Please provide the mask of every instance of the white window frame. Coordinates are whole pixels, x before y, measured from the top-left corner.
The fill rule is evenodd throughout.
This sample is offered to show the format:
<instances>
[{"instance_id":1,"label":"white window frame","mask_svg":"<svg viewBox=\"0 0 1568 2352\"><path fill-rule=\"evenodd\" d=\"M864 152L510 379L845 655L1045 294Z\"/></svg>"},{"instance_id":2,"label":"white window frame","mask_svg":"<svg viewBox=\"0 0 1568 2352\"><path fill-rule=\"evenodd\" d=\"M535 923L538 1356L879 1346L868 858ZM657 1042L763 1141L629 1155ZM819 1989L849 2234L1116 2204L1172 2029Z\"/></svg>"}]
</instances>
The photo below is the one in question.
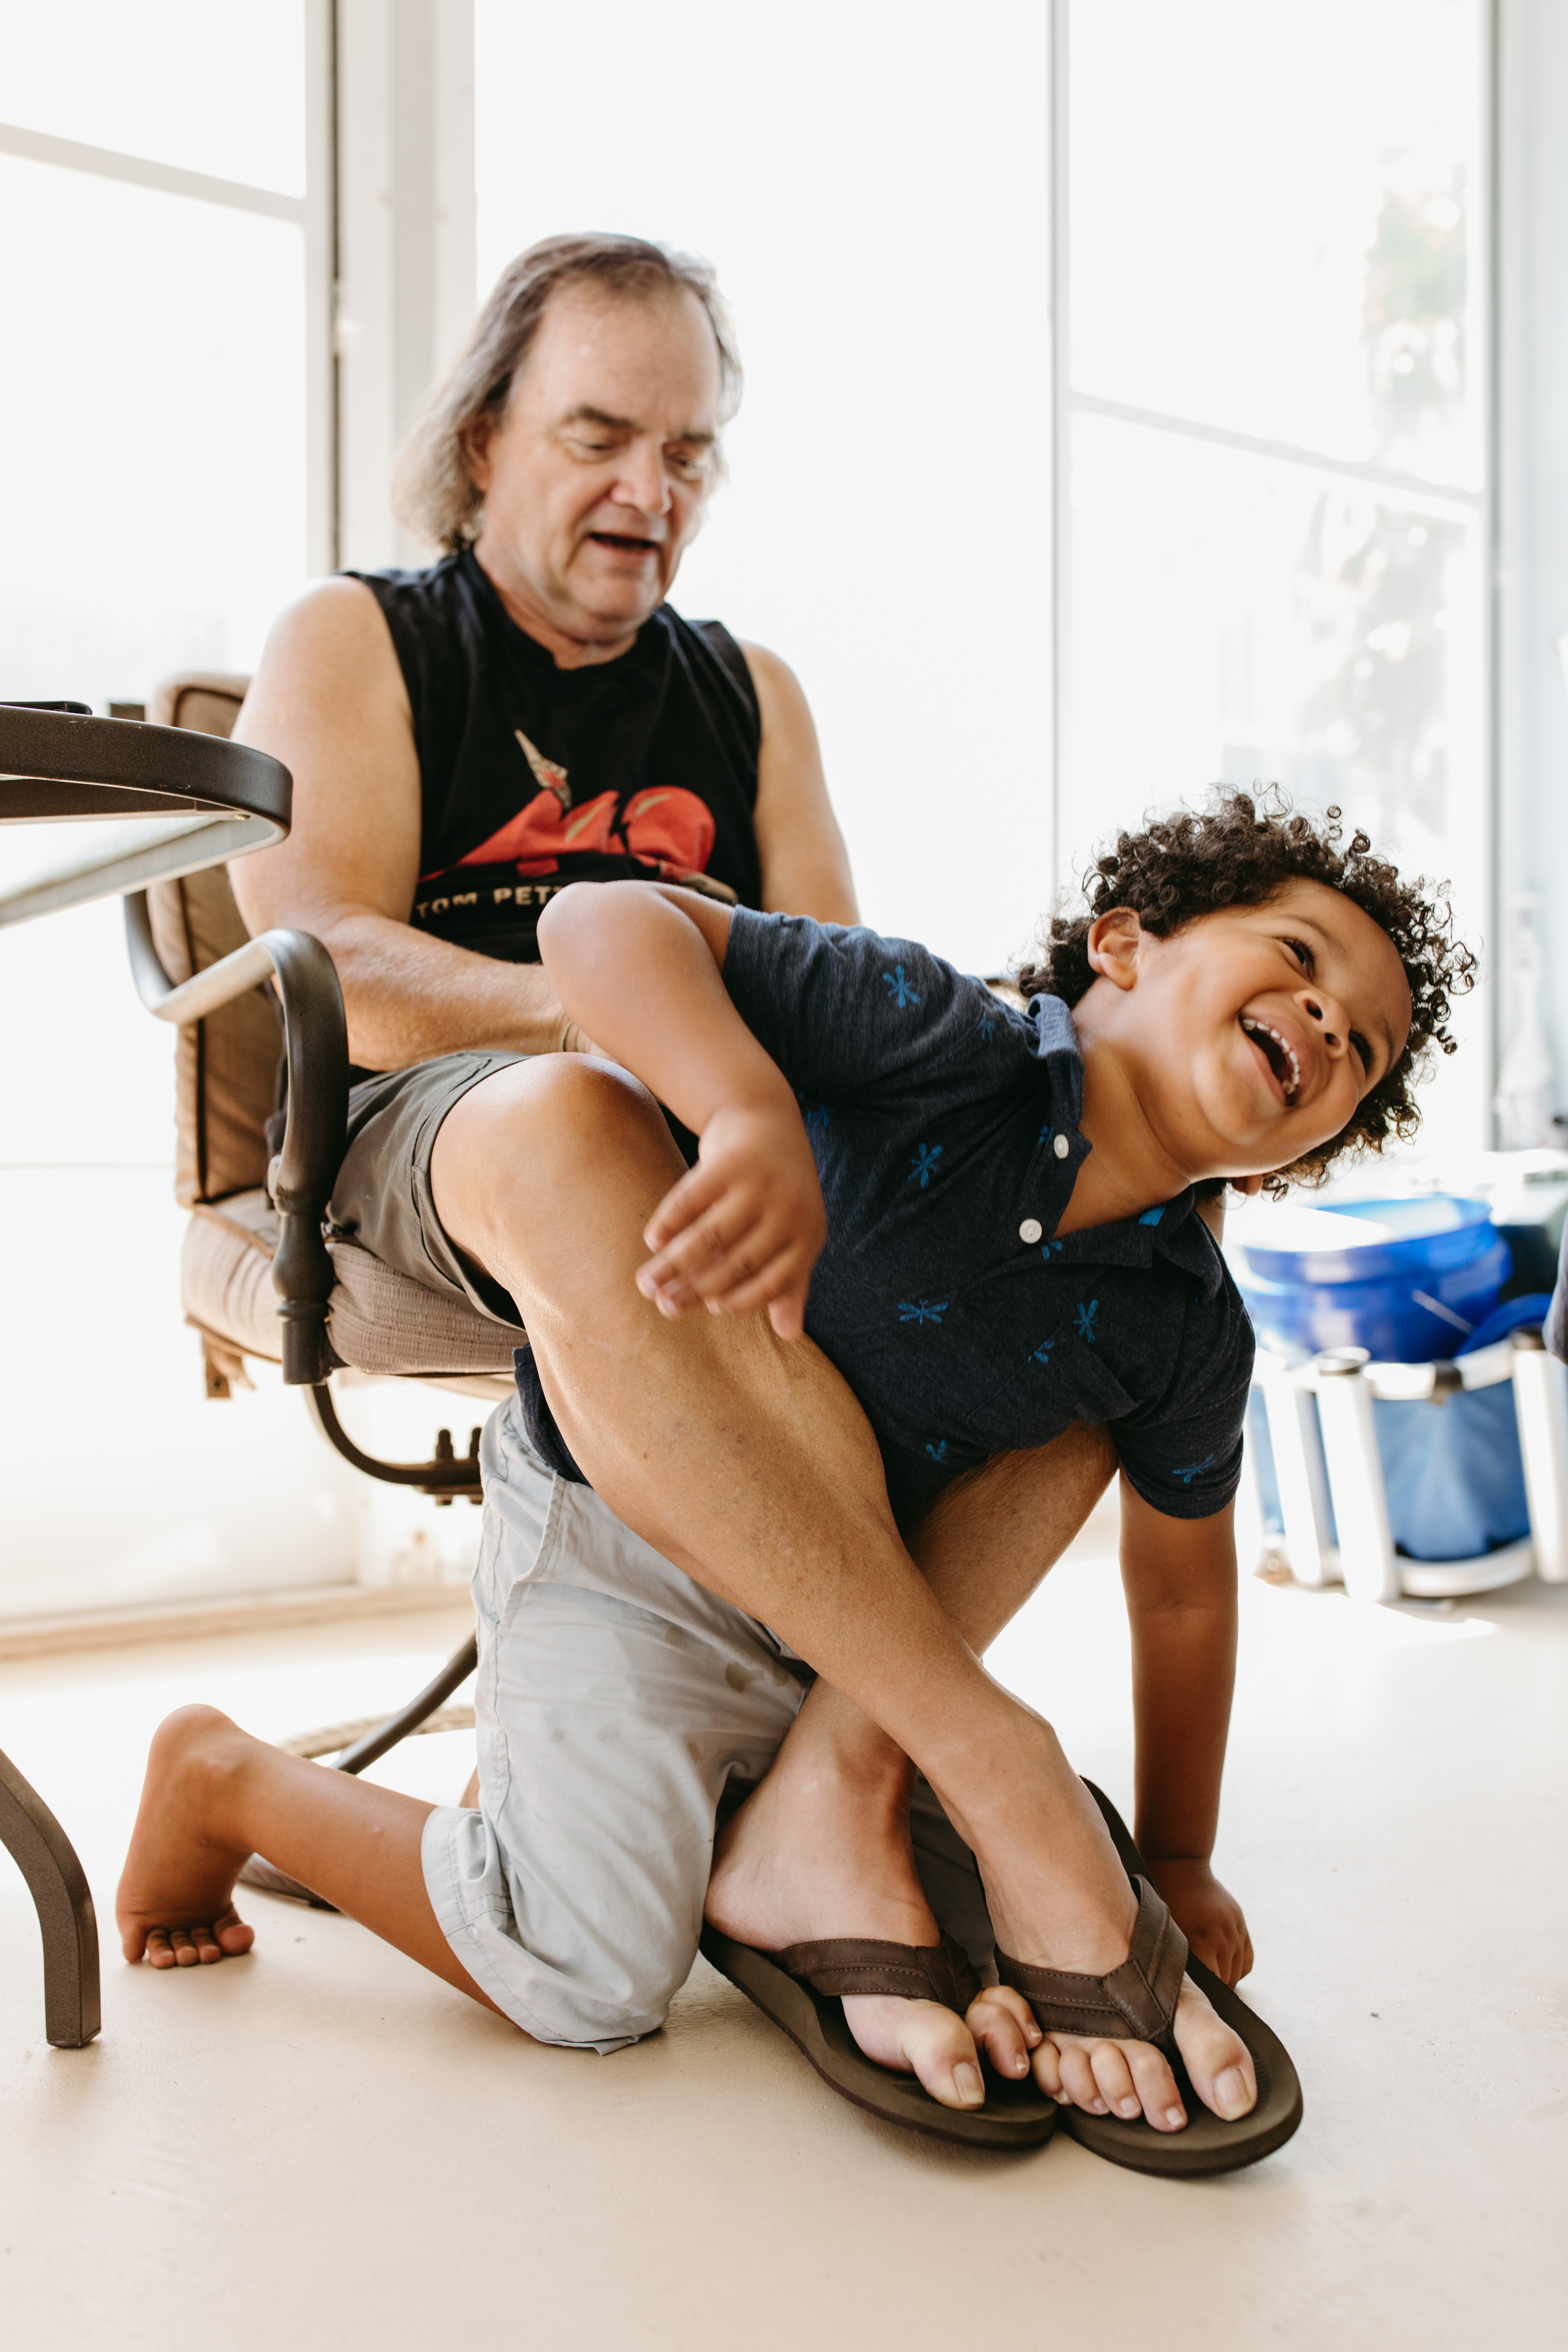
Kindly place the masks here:
<instances>
[{"instance_id":1,"label":"white window frame","mask_svg":"<svg viewBox=\"0 0 1568 2352\"><path fill-rule=\"evenodd\" d=\"M337 563L364 569L426 562L431 554L395 523L389 502L394 459L421 397L450 362L473 321L477 298L477 212L474 163L474 26L472 0L336 0L332 8L336 89L337 176L334 353L336 442Z\"/></svg>"},{"instance_id":2,"label":"white window frame","mask_svg":"<svg viewBox=\"0 0 1568 2352\"><path fill-rule=\"evenodd\" d=\"M1496 822L1498 892L1492 938L1505 947L1510 902L1516 892L1537 895L1535 927L1545 955L1545 1028L1554 1058L1558 1105L1568 1110L1568 929L1561 912L1563 877L1568 874L1568 666L1562 650L1568 630L1568 154L1562 130L1568 118L1568 14L1558 0L1496 0L1498 313L1495 345L1498 510L1496 551ZM1499 988L1498 1026L1505 1038L1512 1009Z\"/></svg>"}]
</instances>

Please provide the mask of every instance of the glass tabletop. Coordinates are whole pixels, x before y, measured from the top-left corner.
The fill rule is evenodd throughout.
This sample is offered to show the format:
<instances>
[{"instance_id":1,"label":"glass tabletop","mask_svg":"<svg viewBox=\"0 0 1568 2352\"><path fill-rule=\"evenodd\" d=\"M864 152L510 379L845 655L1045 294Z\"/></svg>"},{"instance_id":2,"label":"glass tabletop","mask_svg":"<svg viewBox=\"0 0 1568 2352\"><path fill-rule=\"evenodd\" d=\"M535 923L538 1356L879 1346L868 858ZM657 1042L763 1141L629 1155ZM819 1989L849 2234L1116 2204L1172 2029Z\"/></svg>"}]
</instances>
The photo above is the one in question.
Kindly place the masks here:
<instances>
[{"instance_id":1,"label":"glass tabletop","mask_svg":"<svg viewBox=\"0 0 1568 2352\"><path fill-rule=\"evenodd\" d=\"M280 841L289 830L292 787L288 770L266 754L216 737L66 709L0 705L0 928L216 865Z\"/></svg>"}]
</instances>

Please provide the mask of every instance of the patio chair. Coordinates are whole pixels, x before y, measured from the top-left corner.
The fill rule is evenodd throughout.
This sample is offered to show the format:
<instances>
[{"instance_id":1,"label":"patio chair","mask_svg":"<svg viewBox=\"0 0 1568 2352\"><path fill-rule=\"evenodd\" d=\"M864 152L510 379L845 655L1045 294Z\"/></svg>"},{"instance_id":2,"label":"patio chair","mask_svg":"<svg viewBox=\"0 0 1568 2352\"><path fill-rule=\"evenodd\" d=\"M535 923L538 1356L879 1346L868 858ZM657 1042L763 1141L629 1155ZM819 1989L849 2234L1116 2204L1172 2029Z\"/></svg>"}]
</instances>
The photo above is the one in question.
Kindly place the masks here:
<instances>
[{"instance_id":1,"label":"patio chair","mask_svg":"<svg viewBox=\"0 0 1568 2352\"><path fill-rule=\"evenodd\" d=\"M150 1011L180 1023L176 1057L176 1197L190 1213L181 1259L184 1317L201 1336L208 1398L227 1400L248 1356L280 1363L284 1383L300 1387L323 1436L362 1474L432 1496L438 1504L480 1500L477 1427L462 1456L443 1427L426 1462L385 1463L363 1452L341 1426L331 1382L338 1370L424 1382L492 1404L510 1391L513 1348L526 1343L522 1329L501 1325L386 1266L351 1238L322 1235L324 1213L344 1149L349 1062L342 1000L330 956L307 933L272 932L252 943L221 866L126 897L127 940L138 992ZM426 1687L384 1721L339 1727L284 1743L298 1753L336 1754L337 1769L357 1773L433 1717L477 1665L477 1641L470 1635ZM249 681L239 676L191 673L164 681L146 711L153 723L228 737ZM281 1093L287 1120L280 1150L270 1154L266 1131Z\"/></svg>"}]
</instances>

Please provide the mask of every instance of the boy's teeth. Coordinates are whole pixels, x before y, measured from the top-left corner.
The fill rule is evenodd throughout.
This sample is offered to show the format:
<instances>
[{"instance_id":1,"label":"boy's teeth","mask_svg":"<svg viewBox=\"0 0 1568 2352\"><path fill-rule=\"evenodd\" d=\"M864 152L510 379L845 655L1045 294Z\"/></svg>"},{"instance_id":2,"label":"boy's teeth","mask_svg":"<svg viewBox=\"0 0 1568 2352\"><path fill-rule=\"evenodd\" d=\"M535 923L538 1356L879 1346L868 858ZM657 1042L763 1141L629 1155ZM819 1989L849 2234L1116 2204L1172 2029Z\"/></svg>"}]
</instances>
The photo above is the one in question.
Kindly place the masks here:
<instances>
[{"instance_id":1,"label":"boy's teeth","mask_svg":"<svg viewBox=\"0 0 1568 2352\"><path fill-rule=\"evenodd\" d=\"M1289 1076L1281 1080L1287 1106L1292 1105L1300 1086L1300 1069L1296 1054L1285 1037L1273 1026L1250 1016L1242 1016L1242 1025L1246 1032L1268 1038L1289 1066Z\"/></svg>"}]
</instances>

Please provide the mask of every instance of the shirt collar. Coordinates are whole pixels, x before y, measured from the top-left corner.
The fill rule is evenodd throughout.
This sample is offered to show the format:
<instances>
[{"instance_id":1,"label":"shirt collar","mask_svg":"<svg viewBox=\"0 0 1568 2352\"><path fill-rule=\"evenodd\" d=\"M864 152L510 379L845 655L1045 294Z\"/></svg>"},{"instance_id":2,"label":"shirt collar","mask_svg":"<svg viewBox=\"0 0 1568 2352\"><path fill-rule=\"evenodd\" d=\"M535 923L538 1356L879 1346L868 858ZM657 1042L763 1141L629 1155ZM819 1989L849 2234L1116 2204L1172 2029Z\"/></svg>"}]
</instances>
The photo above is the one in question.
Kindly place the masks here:
<instances>
[{"instance_id":1,"label":"shirt collar","mask_svg":"<svg viewBox=\"0 0 1568 2352\"><path fill-rule=\"evenodd\" d=\"M1045 994L1034 996L1027 1008L1027 1019L1033 1033L1032 1051L1045 1069L1051 1085L1054 1104L1077 1129L1081 1118L1083 1094L1083 1064L1069 1008L1061 998Z\"/></svg>"},{"instance_id":2,"label":"shirt collar","mask_svg":"<svg viewBox=\"0 0 1568 2352\"><path fill-rule=\"evenodd\" d=\"M1224 1265L1219 1247L1197 1210L1195 1189L1190 1186L1173 1199L1134 1218L1081 1231L1047 1246L1068 1257L1081 1255L1091 1262L1149 1265L1158 1255L1199 1282L1205 1303L1213 1300L1223 1286ZM1056 1129L1069 1133L1070 1153L1062 1165L1063 1174L1075 1176L1090 1148L1080 1132L1083 1095L1083 1064L1069 1008L1061 998L1042 994L1031 999L1026 1013L1033 1034L1033 1053L1047 1075Z\"/></svg>"}]
</instances>

